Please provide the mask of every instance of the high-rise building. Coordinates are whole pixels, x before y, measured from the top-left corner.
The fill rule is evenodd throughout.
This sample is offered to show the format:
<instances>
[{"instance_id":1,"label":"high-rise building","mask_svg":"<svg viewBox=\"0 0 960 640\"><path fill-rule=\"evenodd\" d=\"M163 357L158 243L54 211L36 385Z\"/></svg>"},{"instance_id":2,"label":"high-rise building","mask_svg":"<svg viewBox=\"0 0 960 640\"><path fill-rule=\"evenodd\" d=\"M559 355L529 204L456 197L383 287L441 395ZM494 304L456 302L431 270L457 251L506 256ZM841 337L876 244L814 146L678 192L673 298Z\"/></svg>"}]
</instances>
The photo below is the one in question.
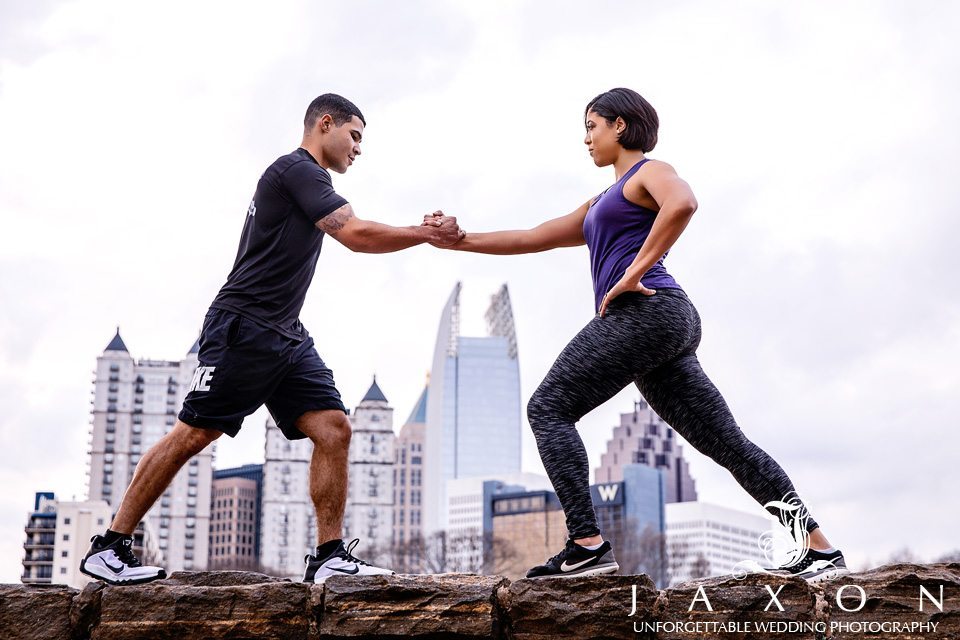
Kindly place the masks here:
<instances>
[{"instance_id":1,"label":"high-rise building","mask_svg":"<svg viewBox=\"0 0 960 640\"><path fill-rule=\"evenodd\" d=\"M760 547L760 539L763 534L775 527L775 519L703 502L685 502L666 505L666 528L671 585L695 578L731 574L738 562L753 561L764 564L765 559Z\"/></svg>"},{"instance_id":2,"label":"high-rise building","mask_svg":"<svg viewBox=\"0 0 960 640\"><path fill-rule=\"evenodd\" d=\"M279 576L299 578L304 570L304 556L316 548L316 515L309 493L309 470L313 447L310 439L287 440L272 418L268 418L266 423L265 444L265 457L261 500L260 561L265 570Z\"/></svg>"},{"instance_id":3,"label":"high-rise building","mask_svg":"<svg viewBox=\"0 0 960 640\"><path fill-rule=\"evenodd\" d=\"M662 470L665 478L667 503L695 501L697 497L695 482L691 476L675 431L652 410L645 400L635 401L633 412L621 414L621 424L614 428L613 434L607 445L607 450L601 456L601 465L595 469L594 478L597 483L623 481L623 469L629 464L641 464Z\"/></svg>"},{"instance_id":4,"label":"high-rise building","mask_svg":"<svg viewBox=\"0 0 960 640\"><path fill-rule=\"evenodd\" d=\"M422 506L423 454L426 423L426 410L429 387L425 387L406 422L402 427L396 441L393 472L394 480L394 522L392 540L394 546L402 545L422 537Z\"/></svg>"},{"instance_id":5,"label":"high-rise building","mask_svg":"<svg viewBox=\"0 0 960 640\"><path fill-rule=\"evenodd\" d=\"M120 336L119 329L97 361L94 382L88 478L88 496L90 500L103 500L116 509L143 453L172 429L196 369L199 346L196 342L183 359L178 361L134 360ZM157 534L163 562L168 571L206 568L208 555L211 473L216 444L211 444L185 466L147 514L146 521Z\"/></svg>"},{"instance_id":6,"label":"high-rise building","mask_svg":"<svg viewBox=\"0 0 960 640\"><path fill-rule=\"evenodd\" d=\"M79 571L79 565L88 550L92 536L103 532L109 525L112 515L111 507L104 501L58 501L53 493L40 492L35 495L34 510L29 513L26 528L25 554L23 562L24 570L21 580L26 584L65 584L79 589L92 580ZM148 525L142 523L134 532L134 551L147 564L155 563L161 556L155 537L148 533Z\"/></svg>"},{"instance_id":7,"label":"high-rise building","mask_svg":"<svg viewBox=\"0 0 960 640\"><path fill-rule=\"evenodd\" d=\"M245 464L238 467L213 470L213 480L214 484L219 480L225 480L231 478L241 478L253 481L256 493L256 499L254 521L255 542L254 547L254 556L259 562L260 552L260 535L262 512L263 474L263 464ZM214 495L211 507L211 541L215 532L214 521L215 517L214 510L216 498ZM214 553L211 548L211 559Z\"/></svg>"},{"instance_id":8,"label":"high-rise building","mask_svg":"<svg viewBox=\"0 0 960 640\"><path fill-rule=\"evenodd\" d=\"M349 454L349 471L348 494L344 518L344 538L349 539L356 537L363 538L364 546L372 551L370 557L374 560L387 553L392 543L392 531L394 520L394 483L393 479L395 438L393 430L393 411L375 379L351 416L352 432Z\"/></svg>"},{"instance_id":9,"label":"high-rise building","mask_svg":"<svg viewBox=\"0 0 960 640\"><path fill-rule=\"evenodd\" d=\"M260 513L260 493L257 479L237 473L220 474L217 470L212 485L212 497L208 568L215 569L255 570L259 568L259 536L258 517ZM234 472L235 468L223 471ZM252 467L261 465L246 465Z\"/></svg>"},{"instance_id":10,"label":"high-rise building","mask_svg":"<svg viewBox=\"0 0 960 640\"><path fill-rule=\"evenodd\" d=\"M35 496L34 510L28 514L28 519L25 528L26 539L24 543L25 552L23 562L24 570L20 580L25 584L53 584L53 572L54 550L56 543L56 501L53 493L39 492Z\"/></svg>"},{"instance_id":11,"label":"high-rise building","mask_svg":"<svg viewBox=\"0 0 960 640\"><path fill-rule=\"evenodd\" d=\"M515 473L520 471L521 439L521 410L517 345L508 290L505 284L493 297L486 314L489 335L485 337L465 337L460 335L460 301L461 285L458 281L444 307L436 340L427 406L427 422L424 451L423 535L446 528L446 482L453 479Z\"/></svg>"},{"instance_id":12,"label":"high-rise building","mask_svg":"<svg viewBox=\"0 0 960 640\"><path fill-rule=\"evenodd\" d=\"M663 473L646 465L633 464L623 467L623 479L619 482L591 484L591 495L600 528L612 539L618 535L642 533L648 526L655 534L663 534L665 530L665 485Z\"/></svg>"}]
</instances>

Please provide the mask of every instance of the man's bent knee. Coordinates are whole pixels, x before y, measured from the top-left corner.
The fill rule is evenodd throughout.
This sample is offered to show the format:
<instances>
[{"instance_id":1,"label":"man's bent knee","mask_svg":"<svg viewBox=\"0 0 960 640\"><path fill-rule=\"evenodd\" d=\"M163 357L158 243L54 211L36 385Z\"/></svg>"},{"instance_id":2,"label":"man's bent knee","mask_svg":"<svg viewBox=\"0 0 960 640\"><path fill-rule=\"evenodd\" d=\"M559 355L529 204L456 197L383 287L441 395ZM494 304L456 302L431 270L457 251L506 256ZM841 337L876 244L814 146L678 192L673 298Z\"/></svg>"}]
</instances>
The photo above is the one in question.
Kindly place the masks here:
<instances>
[{"instance_id":1,"label":"man's bent knee","mask_svg":"<svg viewBox=\"0 0 960 640\"><path fill-rule=\"evenodd\" d=\"M352 426L346 414L339 410L306 411L296 422L296 427L317 445L327 449L348 448L352 434Z\"/></svg>"}]
</instances>

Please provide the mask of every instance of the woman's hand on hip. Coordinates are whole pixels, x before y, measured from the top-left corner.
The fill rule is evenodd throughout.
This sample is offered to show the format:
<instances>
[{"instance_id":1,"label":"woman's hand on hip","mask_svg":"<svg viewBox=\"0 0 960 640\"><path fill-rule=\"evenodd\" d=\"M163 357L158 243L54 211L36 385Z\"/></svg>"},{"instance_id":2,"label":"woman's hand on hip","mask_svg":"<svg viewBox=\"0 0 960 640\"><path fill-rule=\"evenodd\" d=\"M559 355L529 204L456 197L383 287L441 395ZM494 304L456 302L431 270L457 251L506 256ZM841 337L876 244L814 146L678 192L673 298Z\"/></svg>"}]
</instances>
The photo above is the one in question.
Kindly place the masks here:
<instances>
[{"instance_id":1,"label":"woman's hand on hip","mask_svg":"<svg viewBox=\"0 0 960 640\"><path fill-rule=\"evenodd\" d=\"M647 296L655 295L656 291L648 288L643 285L638 277L633 277L625 274L608 292L603 299L599 310L599 314L602 319L605 315L606 310L610 302L620 295L627 292L639 292Z\"/></svg>"}]
</instances>

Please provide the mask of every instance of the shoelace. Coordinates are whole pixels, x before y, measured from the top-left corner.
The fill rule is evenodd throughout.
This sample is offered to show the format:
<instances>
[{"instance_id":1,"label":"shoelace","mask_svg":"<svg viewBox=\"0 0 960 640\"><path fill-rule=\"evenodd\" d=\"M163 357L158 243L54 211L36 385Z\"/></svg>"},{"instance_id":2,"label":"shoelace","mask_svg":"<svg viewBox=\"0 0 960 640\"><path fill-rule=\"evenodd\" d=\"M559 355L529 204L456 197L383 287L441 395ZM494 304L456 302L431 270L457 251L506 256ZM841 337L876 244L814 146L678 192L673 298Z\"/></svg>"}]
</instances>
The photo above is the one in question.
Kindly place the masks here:
<instances>
[{"instance_id":1,"label":"shoelace","mask_svg":"<svg viewBox=\"0 0 960 640\"><path fill-rule=\"evenodd\" d=\"M372 566L356 557L351 554L352 550L356 547L359 542L359 538L354 538L348 545L344 550L343 554L339 554L338 553L339 557L346 559L348 561L368 566Z\"/></svg>"},{"instance_id":2,"label":"shoelace","mask_svg":"<svg viewBox=\"0 0 960 640\"><path fill-rule=\"evenodd\" d=\"M560 559L564 557L570 553L573 549L573 541L568 541L563 550L559 553L549 559L545 564L559 564Z\"/></svg>"},{"instance_id":3,"label":"shoelace","mask_svg":"<svg viewBox=\"0 0 960 640\"><path fill-rule=\"evenodd\" d=\"M133 552L132 548L133 538L122 538L119 546L114 547L114 552L121 561L126 565L130 567L138 567L142 566L140 561Z\"/></svg>"}]
</instances>

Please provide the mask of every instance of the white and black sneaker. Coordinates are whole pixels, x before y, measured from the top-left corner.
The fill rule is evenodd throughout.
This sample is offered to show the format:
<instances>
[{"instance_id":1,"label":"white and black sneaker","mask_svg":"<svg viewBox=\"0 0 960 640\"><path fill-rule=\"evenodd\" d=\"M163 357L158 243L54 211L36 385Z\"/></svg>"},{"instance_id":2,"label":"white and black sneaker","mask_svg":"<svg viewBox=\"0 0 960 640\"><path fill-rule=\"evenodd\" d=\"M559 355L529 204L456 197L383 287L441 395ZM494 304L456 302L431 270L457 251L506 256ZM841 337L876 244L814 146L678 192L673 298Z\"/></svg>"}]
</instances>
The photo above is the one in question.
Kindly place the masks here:
<instances>
[{"instance_id":1,"label":"white and black sneaker","mask_svg":"<svg viewBox=\"0 0 960 640\"><path fill-rule=\"evenodd\" d=\"M586 576L613 573L619 570L619 566L615 559L609 541L604 541L598 549L590 550L576 543L571 538L566 544L564 550L543 564L532 568L526 574L526 578L544 578Z\"/></svg>"},{"instance_id":2,"label":"white and black sneaker","mask_svg":"<svg viewBox=\"0 0 960 640\"><path fill-rule=\"evenodd\" d=\"M802 577L812 583L818 582L849 573L842 552L836 549L831 552L824 552L809 548L797 562L779 567L773 572L783 575L792 575Z\"/></svg>"},{"instance_id":3,"label":"white and black sneaker","mask_svg":"<svg viewBox=\"0 0 960 640\"><path fill-rule=\"evenodd\" d=\"M132 536L122 536L108 543L104 536L96 535L91 538L92 544L87 554L80 564L80 572L112 585L135 585L165 578L167 573L163 568L154 566L144 566L134 554L132 548L133 540Z\"/></svg>"},{"instance_id":4,"label":"white and black sneaker","mask_svg":"<svg viewBox=\"0 0 960 640\"><path fill-rule=\"evenodd\" d=\"M330 541L317 548L316 555L307 554L305 558L306 566L303 582L321 584L329 577L335 575L394 575L395 571L371 565L355 557L351 553L358 543L360 539L353 539L346 548L341 540Z\"/></svg>"}]
</instances>

